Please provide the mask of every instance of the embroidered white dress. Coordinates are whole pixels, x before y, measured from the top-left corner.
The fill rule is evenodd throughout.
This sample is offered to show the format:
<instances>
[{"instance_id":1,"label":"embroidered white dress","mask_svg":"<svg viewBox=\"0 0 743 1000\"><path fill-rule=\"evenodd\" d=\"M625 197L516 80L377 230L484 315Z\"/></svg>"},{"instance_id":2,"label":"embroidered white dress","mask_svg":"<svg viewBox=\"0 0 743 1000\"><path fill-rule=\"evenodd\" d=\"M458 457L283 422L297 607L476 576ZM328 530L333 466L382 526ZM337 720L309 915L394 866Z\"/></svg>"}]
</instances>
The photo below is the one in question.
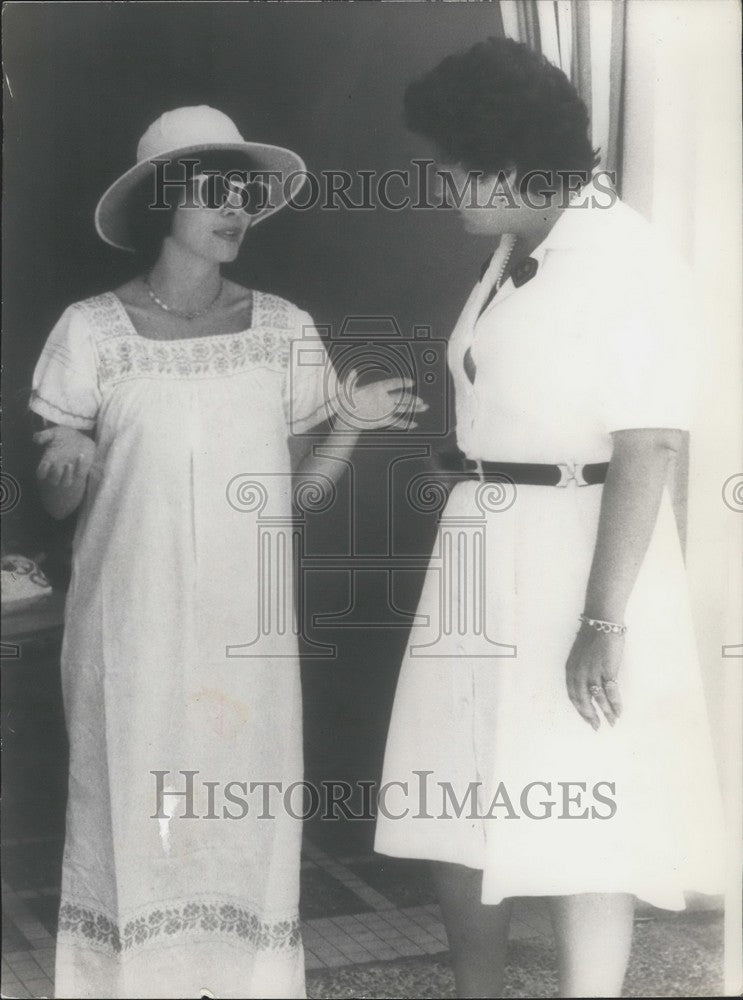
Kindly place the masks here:
<instances>
[{"instance_id":1,"label":"embroidered white dress","mask_svg":"<svg viewBox=\"0 0 743 1000\"><path fill-rule=\"evenodd\" d=\"M626 610L628 628L619 680L625 709L617 726L591 730L566 696L565 664L576 634L597 534L602 486L527 486L467 481L454 486L444 510L398 684L386 750L383 783L391 783L380 806L375 849L384 854L454 862L484 871L482 902L496 904L506 897L625 891L664 908L684 908L684 891L722 892L722 830L721 807L679 542L669 495L664 495L655 530ZM498 252L467 303L450 341L449 362L455 383L458 445L472 459L512 462L585 464L610 460L612 431L636 428L689 428L695 373L694 342L700 331L688 294L690 284L638 214L590 186L532 254L536 266L518 288L510 277L481 313L499 269ZM464 367L468 349L476 370L472 382Z\"/></svg>"},{"instance_id":2,"label":"embroidered white dress","mask_svg":"<svg viewBox=\"0 0 743 1000\"><path fill-rule=\"evenodd\" d=\"M280 798L249 794L251 782L280 782L283 789L302 778L301 698L296 637L292 624L290 555L268 566L269 546L284 536L291 552L291 486L287 437L323 420L325 349L308 315L277 296L255 293L252 328L240 333L161 342L139 336L118 297L111 292L68 307L49 337L34 374L31 408L54 423L95 431L97 450L76 531L62 658L63 689L70 744L69 798L56 964L57 997L193 997L205 987L218 997L304 997L304 966L298 919L301 804L287 812ZM311 346L312 364L296 364L297 345Z\"/></svg>"}]
</instances>

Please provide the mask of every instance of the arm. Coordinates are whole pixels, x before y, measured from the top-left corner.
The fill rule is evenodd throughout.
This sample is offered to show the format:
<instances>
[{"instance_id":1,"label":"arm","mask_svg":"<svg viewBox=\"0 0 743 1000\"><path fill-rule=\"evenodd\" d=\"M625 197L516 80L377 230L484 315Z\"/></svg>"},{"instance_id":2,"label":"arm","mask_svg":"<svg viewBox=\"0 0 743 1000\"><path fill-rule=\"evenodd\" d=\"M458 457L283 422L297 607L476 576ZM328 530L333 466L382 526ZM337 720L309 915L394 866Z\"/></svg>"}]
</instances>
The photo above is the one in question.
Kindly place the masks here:
<instances>
[{"instance_id":1,"label":"arm","mask_svg":"<svg viewBox=\"0 0 743 1000\"><path fill-rule=\"evenodd\" d=\"M43 504L53 518L64 519L78 507L83 497L95 450L95 444L88 435L93 435L102 398L98 377L98 355L94 345L95 331L88 319L88 311L76 303L66 309L51 331L34 370L28 406L45 428L33 436L33 441L45 447L36 472Z\"/></svg>"},{"instance_id":2,"label":"arm","mask_svg":"<svg viewBox=\"0 0 743 1000\"><path fill-rule=\"evenodd\" d=\"M325 477L335 483L339 480L358 441L361 431L343 432L332 428L325 438L291 438L290 443L290 451L294 473L301 478ZM320 450L332 449L332 457L318 454Z\"/></svg>"},{"instance_id":3,"label":"arm","mask_svg":"<svg viewBox=\"0 0 743 1000\"><path fill-rule=\"evenodd\" d=\"M290 448L295 474L301 477L323 476L337 483L351 456L363 430L386 430L400 423L407 429L417 428L418 424L412 419L412 415L427 410L429 406L411 392L413 381L408 378L383 379L360 387L355 385L359 373L352 369L344 386L331 402L334 415L329 433L320 443L313 437L293 436L290 440ZM332 455L319 455L318 451L332 448Z\"/></svg>"},{"instance_id":4,"label":"arm","mask_svg":"<svg viewBox=\"0 0 743 1000\"><path fill-rule=\"evenodd\" d=\"M88 435L73 428L60 426L53 426L34 434L34 443L46 445L36 473L43 506L54 519L62 520L74 512L82 501L95 454L95 443Z\"/></svg>"},{"instance_id":5,"label":"arm","mask_svg":"<svg viewBox=\"0 0 743 1000\"><path fill-rule=\"evenodd\" d=\"M643 429L618 431L613 434L614 447L603 492L596 544L586 592L585 612L588 617L622 624L624 620L625 609L647 550L654 529L671 459L682 445L683 435L679 430ZM581 716L597 730L600 724L594 700L612 726L621 713L619 686L616 680L622 658L623 636L603 633L582 624L566 665L566 679L569 697ZM594 685L600 689L594 697L588 689Z\"/></svg>"}]
</instances>

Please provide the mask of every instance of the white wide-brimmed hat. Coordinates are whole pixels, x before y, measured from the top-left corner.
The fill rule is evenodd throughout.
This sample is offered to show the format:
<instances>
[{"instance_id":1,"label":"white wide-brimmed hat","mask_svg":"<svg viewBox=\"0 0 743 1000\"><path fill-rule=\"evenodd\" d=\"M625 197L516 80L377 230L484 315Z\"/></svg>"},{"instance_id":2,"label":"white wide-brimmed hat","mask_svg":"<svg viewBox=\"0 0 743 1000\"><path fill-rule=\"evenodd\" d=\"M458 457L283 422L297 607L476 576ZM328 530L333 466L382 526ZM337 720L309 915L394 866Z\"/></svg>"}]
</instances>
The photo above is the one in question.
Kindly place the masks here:
<instances>
[{"instance_id":1,"label":"white wide-brimmed hat","mask_svg":"<svg viewBox=\"0 0 743 1000\"><path fill-rule=\"evenodd\" d=\"M137 146L137 162L109 187L98 202L95 213L95 224L98 233L105 242L120 249L133 250L129 221L129 198L151 169L153 161L165 159L174 161L189 154L217 150L231 151L245 154L249 160L251 173L265 171L269 194L262 209L252 216L253 225L284 207L302 186L306 178L306 168L302 159L291 150L278 146L244 140L234 123L227 115L209 106L201 105L180 108L164 113L145 131Z\"/></svg>"}]
</instances>

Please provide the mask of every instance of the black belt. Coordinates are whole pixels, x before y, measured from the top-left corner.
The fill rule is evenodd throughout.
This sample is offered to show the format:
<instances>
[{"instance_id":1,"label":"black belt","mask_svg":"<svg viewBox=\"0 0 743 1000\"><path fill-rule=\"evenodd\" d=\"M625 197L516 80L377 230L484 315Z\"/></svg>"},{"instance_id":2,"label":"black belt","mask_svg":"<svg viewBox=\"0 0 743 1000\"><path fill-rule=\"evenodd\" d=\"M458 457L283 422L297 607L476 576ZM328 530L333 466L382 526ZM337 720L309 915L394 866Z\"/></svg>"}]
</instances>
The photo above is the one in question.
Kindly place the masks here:
<instances>
[{"instance_id":1,"label":"black belt","mask_svg":"<svg viewBox=\"0 0 743 1000\"><path fill-rule=\"evenodd\" d=\"M566 487L571 481L580 486L601 484L605 482L609 463L572 464L568 463L549 464L476 461L467 458L463 455L438 453L438 463L444 470L459 473L463 478L487 481L499 481L508 480L517 485L539 485L559 487Z\"/></svg>"}]
</instances>

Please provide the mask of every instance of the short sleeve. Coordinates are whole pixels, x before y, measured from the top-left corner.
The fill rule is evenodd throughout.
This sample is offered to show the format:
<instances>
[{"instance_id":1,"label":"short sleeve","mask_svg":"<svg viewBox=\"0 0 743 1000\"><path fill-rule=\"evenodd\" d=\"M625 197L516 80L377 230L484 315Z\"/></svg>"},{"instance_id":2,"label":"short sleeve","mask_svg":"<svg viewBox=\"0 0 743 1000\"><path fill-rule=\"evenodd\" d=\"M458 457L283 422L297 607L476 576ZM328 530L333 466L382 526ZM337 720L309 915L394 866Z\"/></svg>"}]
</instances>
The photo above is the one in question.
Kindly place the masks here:
<instances>
[{"instance_id":1,"label":"short sleeve","mask_svg":"<svg viewBox=\"0 0 743 1000\"><path fill-rule=\"evenodd\" d=\"M626 429L663 428L689 430L693 417L697 383L698 343L701 327L701 313L694 295L691 274L680 264L656 259L646 267L633 272L621 285L618 295L615 287L606 321L606 349L603 359L605 371L599 382L605 430L611 432Z\"/></svg>"},{"instance_id":2,"label":"short sleeve","mask_svg":"<svg viewBox=\"0 0 743 1000\"><path fill-rule=\"evenodd\" d=\"M326 421L333 415L328 401L333 391L334 373L327 348L308 312L297 310L294 334L291 344L284 391L284 406L290 435L304 434Z\"/></svg>"},{"instance_id":3,"label":"short sleeve","mask_svg":"<svg viewBox=\"0 0 743 1000\"><path fill-rule=\"evenodd\" d=\"M90 329L82 311L73 305L67 308L50 333L34 371L29 408L51 422L83 430L92 429L95 425L101 398L97 375L96 357Z\"/></svg>"}]
</instances>

